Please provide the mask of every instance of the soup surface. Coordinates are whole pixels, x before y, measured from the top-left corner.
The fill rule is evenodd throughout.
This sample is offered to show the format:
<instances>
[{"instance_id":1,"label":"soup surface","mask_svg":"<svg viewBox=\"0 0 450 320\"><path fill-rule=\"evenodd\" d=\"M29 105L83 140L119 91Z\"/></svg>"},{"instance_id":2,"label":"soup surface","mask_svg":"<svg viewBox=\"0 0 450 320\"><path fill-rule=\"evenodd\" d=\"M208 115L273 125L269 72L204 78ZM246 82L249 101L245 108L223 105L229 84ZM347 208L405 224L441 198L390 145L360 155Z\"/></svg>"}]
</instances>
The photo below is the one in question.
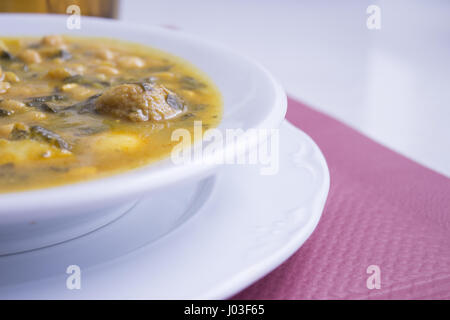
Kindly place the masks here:
<instances>
[{"instance_id":1,"label":"soup surface","mask_svg":"<svg viewBox=\"0 0 450 320\"><path fill-rule=\"evenodd\" d=\"M76 38L54 35L41 38L0 38L0 192L7 192L52 186L100 177L145 165L168 156L178 141L172 141L171 136L174 129L184 128L193 133L194 121L201 120L204 129L218 126L222 112L221 96L214 84L202 73L186 61L155 49L136 44L101 38Z\"/></svg>"}]
</instances>

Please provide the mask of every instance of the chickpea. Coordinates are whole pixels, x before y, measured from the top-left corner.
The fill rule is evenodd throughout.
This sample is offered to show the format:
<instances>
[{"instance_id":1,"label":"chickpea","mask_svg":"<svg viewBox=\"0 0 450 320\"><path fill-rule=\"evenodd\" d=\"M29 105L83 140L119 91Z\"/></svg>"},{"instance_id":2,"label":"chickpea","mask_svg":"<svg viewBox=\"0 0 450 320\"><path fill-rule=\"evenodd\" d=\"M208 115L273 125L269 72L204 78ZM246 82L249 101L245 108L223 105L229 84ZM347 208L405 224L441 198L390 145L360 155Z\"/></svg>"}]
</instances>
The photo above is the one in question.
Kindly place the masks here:
<instances>
[{"instance_id":1,"label":"chickpea","mask_svg":"<svg viewBox=\"0 0 450 320\"><path fill-rule=\"evenodd\" d=\"M101 66L116 67L116 63L112 61L100 60L101 59L96 59L93 61L93 65Z\"/></svg>"},{"instance_id":2,"label":"chickpea","mask_svg":"<svg viewBox=\"0 0 450 320\"><path fill-rule=\"evenodd\" d=\"M57 65L60 65L64 63L65 61L63 59L59 58L54 58L52 62Z\"/></svg>"},{"instance_id":3,"label":"chickpea","mask_svg":"<svg viewBox=\"0 0 450 320\"><path fill-rule=\"evenodd\" d=\"M64 92L70 93L74 98L81 99L85 99L95 94L95 91L94 91L90 89L79 85L75 83L70 83L62 86L61 89Z\"/></svg>"},{"instance_id":4,"label":"chickpea","mask_svg":"<svg viewBox=\"0 0 450 320\"><path fill-rule=\"evenodd\" d=\"M5 109L10 110L16 112L22 112L27 110L28 108L25 104L17 100L9 99L7 99L0 102L0 106Z\"/></svg>"},{"instance_id":5,"label":"chickpea","mask_svg":"<svg viewBox=\"0 0 450 320\"><path fill-rule=\"evenodd\" d=\"M4 75L5 80L11 83L15 83L20 82L20 79L15 73L11 72L7 71L9 72L5 72Z\"/></svg>"},{"instance_id":6,"label":"chickpea","mask_svg":"<svg viewBox=\"0 0 450 320\"><path fill-rule=\"evenodd\" d=\"M96 70L97 72L102 73L108 75L118 75L120 73L119 70L113 67L107 66L99 66Z\"/></svg>"},{"instance_id":7,"label":"chickpea","mask_svg":"<svg viewBox=\"0 0 450 320\"><path fill-rule=\"evenodd\" d=\"M36 50L31 49L27 49L23 51L17 56L26 63L38 63L42 62L42 59L40 55Z\"/></svg>"},{"instance_id":8,"label":"chickpea","mask_svg":"<svg viewBox=\"0 0 450 320\"><path fill-rule=\"evenodd\" d=\"M0 40L0 50L7 50L7 46L5 44L3 40Z\"/></svg>"},{"instance_id":9,"label":"chickpea","mask_svg":"<svg viewBox=\"0 0 450 320\"><path fill-rule=\"evenodd\" d=\"M108 78L105 74L101 73L95 75L96 79L100 80L101 81L107 81L108 79Z\"/></svg>"},{"instance_id":10,"label":"chickpea","mask_svg":"<svg viewBox=\"0 0 450 320\"><path fill-rule=\"evenodd\" d=\"M0 128L0 138L7 139L14 128L14 124L12 122L11 124L1 125Z\"/></svg>"},{"instance_id":11,"label":"chickpea","mask_svg":"<svg viewBox=\"0 0 450 320\"><path fill-rule=\"evenodd\" d=\"M0 82L0 94L6 93L8 91L11 86L9 82Z\"/></svg>"},{"instance_id":12,"label":"chickpea","mask_svg":"<svg viewBox=\"0 0 450 320\"><path fill-rule=\"evenodd\" d=\"M26 124L22 123L17 123L14 125L14 129L15 128L19 130L25 131L29 131L29 127Z\"/></svg>"},{"instance_id":13,"label":"chickpea","mask_svg":"<svg viewBox=\"0 0 450 320\"><path fill-rule=\"evenodd\" d=\"M173 73L169 72L158 72L151 75L155 76L160 79L165 79L170 80L168 79L172 79L176 76Z\"/></svg>"},{"instance_id":14,"label":"chickpea","mask_svg":"<svg viewBox=\"0 0 450 320\"><path fill-rule=\"evenodd\" d=\"M56 47L41 47L38 52L39 52L41 56L46 57L53 57L58 56L56 55L62 50Z\"/></svg>"},{"instance_id":15,"label":"chickpea","mask_svg":"<svg viewBox=\"0 0 450 320\"><path fill-rule=\"evenodd\" d=\"M49 36L44 36L41 41L42 44L50 46L60 46L64 45L64 42L63 38L59 35L47 35Z\"/></svg>"},{"instance_id":16,"label":"chickpea","mask_svg":"<svg viewBox=\"0 0 450 320\"><path fill-rule=\"evenodd\" d=\"M95 53L95 55L99 58L103 60L112 60L114 57L114 53L110 50L106 48L100 48L102 49L98 49Z\"/></svg>"},{"instance_id":17,"label":"chickpea","mask_svg":"<svg viewBox=\"0 0 450 320\"><path fill-rule=\"evenodd\" d=\"M51 69L47 74L50 78L57 79L63 79L71 76L75 74L73 71L67 68L63 67L56 67L58 68Z\"/></svg>"},{"instance_id":18,"label":"chickpea","mask_svg":"<svg viewBox=\"0 0 450 320\"><path fill-rule=\"evenodd\" d=\"M26 114L30 117L30 119L34 121L46 119L48 117L43 112L37 111L31 111Z\"/></svg>"},{"instance_id":19,"label":"chickpea","mask_svg":"<svg viewBox=\"0 0 450 320\"><path fill-rule=\"evenodd\" d=\"M196 94L195 92L191 90L183 89L182 92L184 96L189 98L193 98L197 95Z\"/></svg>"},{"instance_id":20,"label":"chickpea","mask_svg":"<svg viewBox=\"0 0 450 320\"><path fill-rule=\"evenodd\" d=\"M78 74L83 74L85 72L86 68L84 65L76 63L77 64L72 64L71 63L70 68Z\"/></svg>"},{"instance_id":21,"label":"chickpea","mask_svg":"<svg viewBox=\"0 0 450 320\"><path fill-rule=\"evenodd\" d=\"M125 56L118 59L118 63L121 67L126 68L140 68L144 67L145 63L144 60L138 57L134 56Z\"/></svg>"},{"instance_id":22,"label":"chickpea","mask_svg":"<svg viewBox=\"0 0 450 320\"><path fill-rule=\"evenodd\" d=\"M75 83L70 83L63 85L61 88L62 91L65 92L69 92L75 88L77 88L79 85Z\"/></svg>"}]
</instances>

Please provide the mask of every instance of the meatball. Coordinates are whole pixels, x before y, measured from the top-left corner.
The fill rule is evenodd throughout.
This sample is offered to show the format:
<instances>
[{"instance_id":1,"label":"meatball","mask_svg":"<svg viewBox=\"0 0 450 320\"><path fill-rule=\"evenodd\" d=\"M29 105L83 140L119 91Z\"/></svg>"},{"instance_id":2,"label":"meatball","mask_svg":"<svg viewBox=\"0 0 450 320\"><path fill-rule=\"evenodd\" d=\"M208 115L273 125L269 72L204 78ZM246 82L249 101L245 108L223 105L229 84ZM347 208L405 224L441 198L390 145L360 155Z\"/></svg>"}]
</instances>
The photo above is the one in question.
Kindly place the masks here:
<instances>
[{"instance_id":1,"label":"meatball","mask_svg":"<svg viewBox=\"0 0 450 320\"><path fill-rule=\"evenodd\" d=\"M107 90L99 97L95 103L95 108L97 112L111 115L120 118L125 118L135 122L142 122L151 120L155 121L159 121L172 118L180 114L185 111L184 105L178 96L163 86L145 83L139 84L124 84L115 86Z\"/></svg>"}]
</instances>

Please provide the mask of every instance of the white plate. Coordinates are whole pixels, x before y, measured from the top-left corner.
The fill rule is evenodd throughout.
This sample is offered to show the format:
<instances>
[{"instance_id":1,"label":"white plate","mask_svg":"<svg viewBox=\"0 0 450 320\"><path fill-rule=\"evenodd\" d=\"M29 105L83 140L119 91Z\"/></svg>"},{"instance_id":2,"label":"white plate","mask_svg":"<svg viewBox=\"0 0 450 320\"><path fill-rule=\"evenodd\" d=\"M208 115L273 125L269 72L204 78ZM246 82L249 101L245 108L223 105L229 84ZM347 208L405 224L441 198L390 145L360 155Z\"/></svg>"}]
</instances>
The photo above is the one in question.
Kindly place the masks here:
<instances>
[{"instance_id":1,"label":"white plate","mask_svg":"<svg viewBox=\"0 0 450 320\"><path fill-rule=\"evenodd\" d=\"M140 299L197 299L226 298L238 292L279 265L301 246L317 225L326 200L329 187L329 175L326 163L319 149L307 135L285 122L280 130L280 169L277 175L262 176L258 166L225 166L217 176L209 178L199 183L181 186L156 194L150 199L143 199L125 215L101 229L76 239L57 245L24 253L0 257L0 298L5 299L123 299L135 298ZM78 265L81 269L81 290L70 290L66 288L66 268L70 265Z\"/></svg>"},{"instance_id":2,"label":"white plate","mask_svg":"<svg viewBox=\"0 0 450 320\"><path fill-rule=\"evenodd\" d=\"M188 181L197 181L213 173L220 167L215 159L222 154L218 153L203 157L203 162L194 161L176 165L169 159L135 170L107 178L42 190L4 194L0 194L0 255L18 252L45 246L66 240L94 230L119 217L141 196L162 188ZM142 43L168 52L183 58L192 63L209 76L218 87L224 99L224 112L222 121L218 129L224 137L227 128L239 128L245 130L252 128L265 129L277 128L283 119L286 111L286 96L282 88L265 69L256 63L220 45L211 43L181 32L155 27L136 26L108 19L82 17L80 30L70 30L66 28L68 16L12 14L0 14L0 28L2 36L29 35L39 36L58 33L80 36L102 36ZM262 142L262 139L254 139L247 144L242 140L225 141L221 150L225 153L244 152Z\"/></svg>"}]
</instances>

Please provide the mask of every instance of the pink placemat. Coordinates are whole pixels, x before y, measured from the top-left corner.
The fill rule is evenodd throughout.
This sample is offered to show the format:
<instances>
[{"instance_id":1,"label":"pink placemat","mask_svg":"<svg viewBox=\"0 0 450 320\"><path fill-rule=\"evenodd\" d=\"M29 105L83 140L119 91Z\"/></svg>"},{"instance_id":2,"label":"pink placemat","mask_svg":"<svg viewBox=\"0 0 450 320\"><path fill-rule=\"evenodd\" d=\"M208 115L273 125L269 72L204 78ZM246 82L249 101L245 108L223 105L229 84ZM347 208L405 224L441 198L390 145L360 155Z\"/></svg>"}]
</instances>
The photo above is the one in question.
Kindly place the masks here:
<instances>
[{"instance_id":1,"label":"pink placemat","mask_svg":"<svg viewBox=\"0 0 450 320\"><path fill-rule=\"evenodd\" d=\"M236 299L450 299L450 179L426 168L373 141L347 126L290 98L287 116L288 120L312 137L322 151L327 161L331 177L330 191L322 217L314 233L294 255L274 271L234 297ZM379 278L380 288L369 289ZM371 268L367 274L367 268L373 265L378 267L380 272Z\"/></svg>"}]
</instances>

